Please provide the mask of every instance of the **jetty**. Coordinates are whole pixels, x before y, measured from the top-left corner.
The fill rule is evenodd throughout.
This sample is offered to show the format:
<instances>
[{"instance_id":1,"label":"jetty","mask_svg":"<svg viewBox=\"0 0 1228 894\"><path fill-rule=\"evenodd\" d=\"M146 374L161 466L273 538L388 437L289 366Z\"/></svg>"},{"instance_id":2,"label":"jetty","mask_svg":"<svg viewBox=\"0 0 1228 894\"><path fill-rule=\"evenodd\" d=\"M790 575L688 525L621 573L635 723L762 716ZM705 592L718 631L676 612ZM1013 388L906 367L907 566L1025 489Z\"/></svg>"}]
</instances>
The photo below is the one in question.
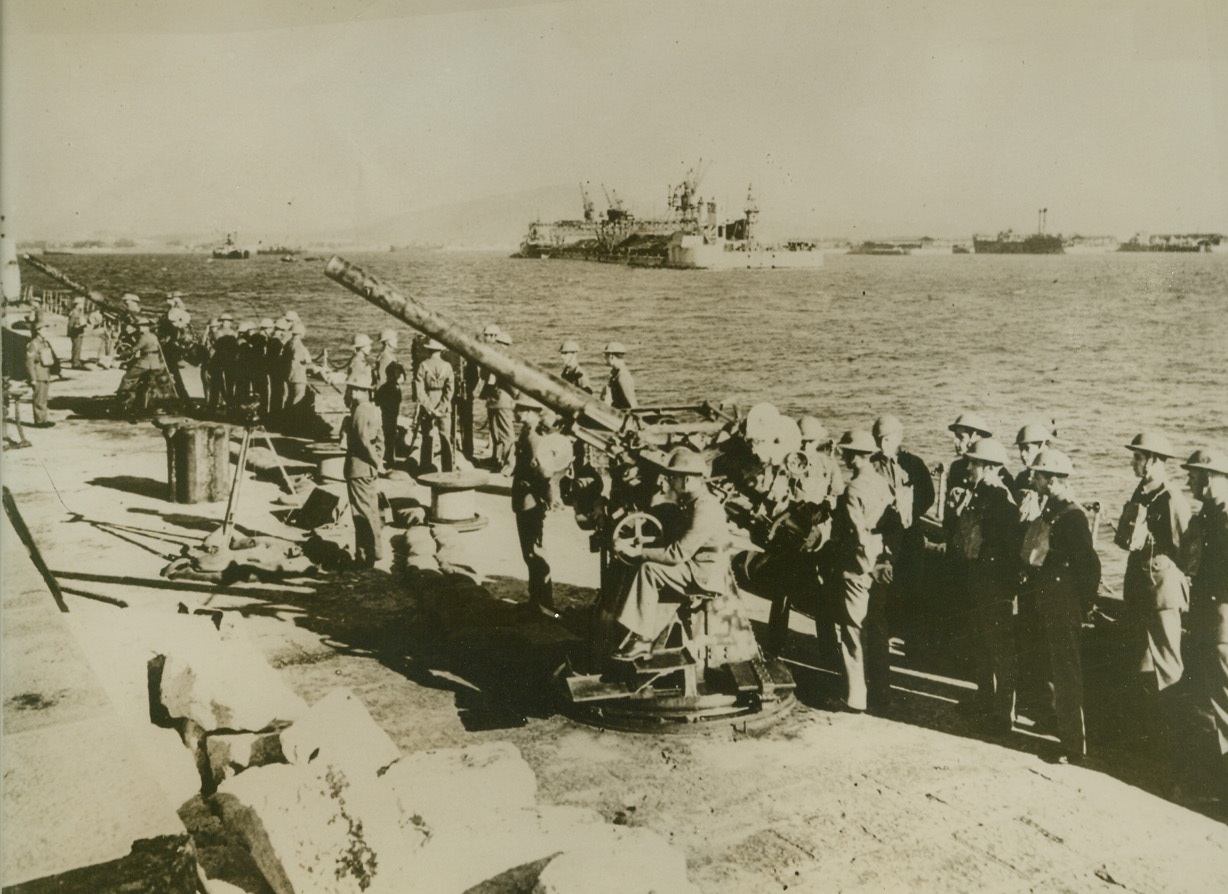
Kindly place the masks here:
<instances>
[{"instance_id":1,"label":"jetty","mask_svg":"<svg viewBox=\"0 0 1228 894\"><path fill-rule=\"evenodd\" d=\"M308 529L297 523L285 480L273 464L248 460L233 531L299 549L315 567L311 573L240 571L222 582L166 578L163 569L221 527L227 502L173 503L164 433L149 420L121 422L100 412L118 386L121 370L65 371L51 387L52 428L28 432L31 448L4 453L3 739L4 831L0 878L4 891L389 891L415 872L416 890L461 891L945 891L1196 892L1228 889L1228 825L1159 796L1156 774L1124 754L1072 767L1047 762L1054 740L1026 731L995 739L951 709L972 684L917 669L893 652L894 703L881 717L831 711L839 678L814 664L813 621L795 612L785 657L797 681L799 706L765 729L732 722L674 734L616 733L570 719L552 686L553 675L588 632L600 577L597 557L570 513L552 513L545 528L560 620L526 617L526 580L505 480L495 475L473 495L473 510L489 522L475 531L439 533L421 522L431 508L431 489L406 475L381 481L390 505L385 560L372 569L347 569L340 555L354 544L348 512ZM274 435L300 498L333 485L313 478L307 443ZM769 603L748 592L745 606L758 632L767 621ZM321 390L324 416L340 413L339 398ZM242 428L234 428L229 469L236 469Z\"/></svg>"}]
</instances>

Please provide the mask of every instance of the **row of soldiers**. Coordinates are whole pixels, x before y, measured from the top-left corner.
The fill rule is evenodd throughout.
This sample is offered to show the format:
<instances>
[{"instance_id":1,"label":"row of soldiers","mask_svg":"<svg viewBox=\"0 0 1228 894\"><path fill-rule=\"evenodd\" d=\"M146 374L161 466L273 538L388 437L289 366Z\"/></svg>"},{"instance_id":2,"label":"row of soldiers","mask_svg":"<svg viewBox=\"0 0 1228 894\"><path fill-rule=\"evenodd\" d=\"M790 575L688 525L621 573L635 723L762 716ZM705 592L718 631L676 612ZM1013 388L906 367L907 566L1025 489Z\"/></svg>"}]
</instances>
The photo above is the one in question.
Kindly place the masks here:
<instances>
[{"instance_id":1,"label":"row of soldiers","mask_svg":"<svg viewBox=\"0 0 1228 894\"><path fill-rule=\"evenodd\" d=\"M998 734L1011 732L1020 707L1061 740L1060 761L1080 761L1087 754L1080 638L1097 596L1102 572L1088 517L1073 488L1074 466L1067 455L1054 447L1052 425L1026 424L1014 439L1023 470L1009 475L1007 450L976 413L964 413L949 426L956 447L942 507L944 577L965 614L974 656L976 695L963 706ZM900 447L903 426L890 415L877 420L872 431L848 431L834 446L815 418L801 420L805 461L782 473L785 490L760 485L761 541L770 545L756 579L774 599L766 649L779 653L787 632L789 601L808 579L818 586L817 620L820 645L828 643L845 675L847 710L884 707L890 696L886 615L889 602L916 600L926 573L926 537L918 521L936 501L933 479L925 461ZM1183 463L1191 493L1202 503L1198 516L1166 473L1166 464L1177 456L1165 435L1144 431L1126 445L1139 483L1116 528L1115 544L1129 552L1115 652L1124 671L1119 676L1137 736L1163 755L1175 784L1182 764L1192 760L1224 784L1228 779L1228 460L1222 452L1200 448ZM1178 734L1192 719L1181 716L1177 685L1188 675L1187 695L1198 708L1197 726L1212 717L1216 731L1182 742ZM824 457L830 444L850 475L846 485Z\"/></svg>"}]
</instances>

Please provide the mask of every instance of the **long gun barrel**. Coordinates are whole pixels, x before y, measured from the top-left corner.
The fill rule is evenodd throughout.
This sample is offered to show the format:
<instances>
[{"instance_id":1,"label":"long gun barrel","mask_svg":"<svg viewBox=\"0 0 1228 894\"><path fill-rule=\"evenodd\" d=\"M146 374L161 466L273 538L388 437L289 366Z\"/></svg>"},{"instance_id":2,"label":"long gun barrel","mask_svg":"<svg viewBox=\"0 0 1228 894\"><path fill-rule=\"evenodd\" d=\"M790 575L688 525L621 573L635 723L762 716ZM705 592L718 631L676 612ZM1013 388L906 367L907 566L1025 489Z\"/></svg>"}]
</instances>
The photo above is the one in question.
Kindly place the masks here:
<instances>
[{"instance_id":1,"label":"long gun barrel","mask_svg":"<svg viewBox=\"0 0 1228 894\"><path fill-rule=\"evenodd\" d=\"M462 356L502 377L514 386L562 415L570 417L580 426L605 434L620 432L628 422L628 415L597 400L590 394L551 374L514 358L470 336L459 326L415 300L402 295L359 267L334 255L326 264L325 275L413 328L435 339Z\"/></svg>"},{"instance_id":2,"label":"long gun barrel","mask_svg":"<svg viewBox=\"0 0 1228 894\"><path fill-rule=\"evenodd\" d=\"M115 315L127 316L127 311L123 306L106 298L99 293L76 281L55 267L29 254L21 254L20 260L52 279L83 296L88 298L102 309Z\"/></svg>"}]
</instances>

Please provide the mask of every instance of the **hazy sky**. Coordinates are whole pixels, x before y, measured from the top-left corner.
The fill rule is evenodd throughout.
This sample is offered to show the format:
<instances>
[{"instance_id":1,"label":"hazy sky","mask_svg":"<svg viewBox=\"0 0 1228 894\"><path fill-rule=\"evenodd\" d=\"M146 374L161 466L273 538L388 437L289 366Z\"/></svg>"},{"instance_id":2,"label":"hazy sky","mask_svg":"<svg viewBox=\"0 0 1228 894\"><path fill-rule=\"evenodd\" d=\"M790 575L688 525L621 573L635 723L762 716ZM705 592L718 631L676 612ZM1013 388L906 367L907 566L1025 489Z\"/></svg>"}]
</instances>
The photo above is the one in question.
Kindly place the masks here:
<instances>
[{"instance_id":1,"label":"hazy sky","mask_svg":"<svg viewBox=\"0 0 1228 894\"><path fill-rule=\"evenodd\" d=\"M11 231L20 238L78 238L93 234L219 233L234 228L255 240L352 227L417 209L585 180L614 187L641 216L663 208L667 188L701 157L712 164L700 192L736 209L753 181L764 218L816 235L952 234L1036 227L1036 208L1048 206L1050 231L1129 235L1135 231L1228 231L1228 0L1007 0L936 0L926 3L704 0L512 2L193 0L2 0L1 195Z\"/></svg>"}]
</instances>

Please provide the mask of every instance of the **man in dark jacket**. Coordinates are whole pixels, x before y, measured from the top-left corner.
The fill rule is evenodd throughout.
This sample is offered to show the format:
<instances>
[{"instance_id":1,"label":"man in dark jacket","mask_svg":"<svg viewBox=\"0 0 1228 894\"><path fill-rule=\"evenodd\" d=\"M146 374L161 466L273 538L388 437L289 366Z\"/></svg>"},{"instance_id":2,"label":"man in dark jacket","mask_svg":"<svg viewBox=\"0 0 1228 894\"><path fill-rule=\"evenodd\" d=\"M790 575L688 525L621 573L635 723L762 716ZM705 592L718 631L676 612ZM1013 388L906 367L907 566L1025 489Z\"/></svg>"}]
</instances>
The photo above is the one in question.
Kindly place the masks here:
<instances>
[{"instance_id":1,"label":"man in dark jacket","mask_svg":"<svg viewBox=\"0 0 1228 894\"><path fill-rule=\"evenodd\" d=\"M1066 454L1049 447L1039 454L1031 467L1037 492L1048 498L1043 513L1025 536L1021 554L1027 566L1027 584L1034 592L1050 668L1052 700L1061 747L1058 762L1080 762L1086 757L1086 736L1083 711L1083 679L1080 648L1082 622L1094 606L1100 579L1100 560L1094 548L1087 516L1076 500L1069 480L1074 468Z\"/></svg>"}]
</instances>

